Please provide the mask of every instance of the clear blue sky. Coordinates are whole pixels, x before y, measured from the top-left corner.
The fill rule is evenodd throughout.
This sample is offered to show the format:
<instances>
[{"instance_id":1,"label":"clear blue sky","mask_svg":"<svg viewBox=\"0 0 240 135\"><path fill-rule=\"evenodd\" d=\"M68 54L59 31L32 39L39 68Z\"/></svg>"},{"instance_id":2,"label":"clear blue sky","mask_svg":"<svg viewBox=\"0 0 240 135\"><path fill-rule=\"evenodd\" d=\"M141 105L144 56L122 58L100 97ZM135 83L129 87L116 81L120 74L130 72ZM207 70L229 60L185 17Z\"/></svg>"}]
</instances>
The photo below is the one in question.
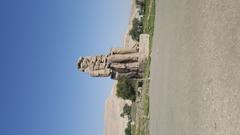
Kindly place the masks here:
<instances>
[{"instance_id":1,"label":"clear blue sky","mask_svg":"<svg viewBox=\"0 0 240 135\"><path fill-rule=\"evenodd\" d=\"M123 36L127 28L131 0L1 0L0 3L0 98L0 135L99 135L103 133L104 121L103 122L104 104L105 100L110 93L112 82L109 78L91 78L87 75L77 71L75 64L79 56L103 54L108 52L110 47L121 45Z\"/></svg>"}]
</instances>

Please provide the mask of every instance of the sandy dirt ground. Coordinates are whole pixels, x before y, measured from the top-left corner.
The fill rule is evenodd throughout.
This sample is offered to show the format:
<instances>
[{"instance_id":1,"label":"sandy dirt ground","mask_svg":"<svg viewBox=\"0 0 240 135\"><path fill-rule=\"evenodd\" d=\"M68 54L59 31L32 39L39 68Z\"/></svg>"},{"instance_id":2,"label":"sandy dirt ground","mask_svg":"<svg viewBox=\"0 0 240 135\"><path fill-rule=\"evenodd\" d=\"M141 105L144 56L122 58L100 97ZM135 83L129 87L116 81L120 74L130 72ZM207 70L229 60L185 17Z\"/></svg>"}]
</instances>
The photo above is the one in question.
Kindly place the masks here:
<instances>
[{"instance_id":1,"label":"sandy dirt ground","mask_svg":"<svg viewBox=\"0 0 240 135\"><path fill-rule=\"evenodd\" d=\"M240 0L157 0L156 23L153 45L151 72L150 97L150 131L151 135L240 135Z\"/></svg>"},{"instance_id":2,"label":"sandy dirt ground","mask_svg":"<svg viewBox=\"0 0 240 135\"><path fill-rule=\"evenodd\" d=\"M125 116L125 118L120 117L120 115L122 112L124 106L126 102L122 99L118 98L116 95L116 86L117 82L114 82L114 84L110 95L107 99L105 103L104 121L105 125L104 131L103 135L124 135L125 133L124 131L127 125L128 120Z\"/></svg>"}]
</instances>

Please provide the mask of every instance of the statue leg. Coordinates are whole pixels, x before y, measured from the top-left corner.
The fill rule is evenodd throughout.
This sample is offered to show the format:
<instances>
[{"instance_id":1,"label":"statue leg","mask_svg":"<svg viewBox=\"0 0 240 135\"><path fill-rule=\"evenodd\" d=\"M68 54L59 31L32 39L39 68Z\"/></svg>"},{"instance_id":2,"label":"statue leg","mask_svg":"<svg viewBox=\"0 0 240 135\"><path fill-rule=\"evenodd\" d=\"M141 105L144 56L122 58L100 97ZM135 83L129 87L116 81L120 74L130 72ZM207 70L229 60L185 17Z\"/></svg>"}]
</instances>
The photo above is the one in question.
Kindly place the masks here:
<instances>
[{"instance_id":1,"label":"statue leg","mask_svg":"<svg viewBox=\"0 0 240 135\"><path fill-rule=\"evenodd\" d=\"M124 63L133 62L137 62L138 60L138 54L136 53L132 53L134 54L122 54L110 55L108 59L109 62L112 63L121 63L122 61L122 63L126 62Z\"/></svg>"},{"instance_id":2,"label":"statue leg","mask_svg":"<svg viewBox=\"0 0 240 135\"><path fill-rule=\"evenodd\" d=\"M137 53L139 51L138 47L133 47L135 48L113 48L112 47L111 52L112 56L114 54L124 54Z\"/></svg>"},{"instance_id":3,"label":"statue leg","mask_svg":"<svg viewBox=\"0 0 240 135\"><path fill-rule=\"evenodd\" d=\"M131 63L111 63L110 66L111 69L116 71L117 72L126 72L137 71L139 67L139 63L137 62L133 62Z\"/></svg>"}]
</instances>

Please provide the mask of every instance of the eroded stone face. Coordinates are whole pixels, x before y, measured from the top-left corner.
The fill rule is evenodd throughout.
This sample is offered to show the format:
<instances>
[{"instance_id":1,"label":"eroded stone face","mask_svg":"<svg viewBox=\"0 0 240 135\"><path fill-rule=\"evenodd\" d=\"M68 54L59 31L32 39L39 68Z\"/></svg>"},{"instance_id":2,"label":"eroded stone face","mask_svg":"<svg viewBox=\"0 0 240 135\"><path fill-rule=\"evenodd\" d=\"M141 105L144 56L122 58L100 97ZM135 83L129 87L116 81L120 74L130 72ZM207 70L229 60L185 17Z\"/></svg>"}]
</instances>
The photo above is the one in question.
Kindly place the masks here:
<instances>
[{"instance_id":1,"label":"eroded stone face","mask_svg":"<svg viewBox=\"0 0 240 135\"><path fill-rule=\"evenodd\" d=\"M86 57L80 57L77 64L78 68L80 71L88 73L90 76L95 77L107 77L111 76L112 79L133 78L141 78L142 74L142 70L139 70L140 66L139 66L143 61L143 57L147 58L146 52L144 55L143 50L148 47L148 42L147 44L148 39L141 38L144 37L142 36L141 36L139 45L135 45L134 47L124 48L113 48L108 55L101 55ZM149 38L149 36L144 36L146 38Z\"/></svg>"},{"instance_id":2,"label":"eroded stone face","mask_svg":"<svg viewBox=\"0 0 240 135\"><path fill-rule=\"evenodd\" d=\"M89 68L90 65L89 60L88 58L80 57L77 64L78 67L77 68L81 71L85 72L86 69Z\"/></svg>"}]
</instances>

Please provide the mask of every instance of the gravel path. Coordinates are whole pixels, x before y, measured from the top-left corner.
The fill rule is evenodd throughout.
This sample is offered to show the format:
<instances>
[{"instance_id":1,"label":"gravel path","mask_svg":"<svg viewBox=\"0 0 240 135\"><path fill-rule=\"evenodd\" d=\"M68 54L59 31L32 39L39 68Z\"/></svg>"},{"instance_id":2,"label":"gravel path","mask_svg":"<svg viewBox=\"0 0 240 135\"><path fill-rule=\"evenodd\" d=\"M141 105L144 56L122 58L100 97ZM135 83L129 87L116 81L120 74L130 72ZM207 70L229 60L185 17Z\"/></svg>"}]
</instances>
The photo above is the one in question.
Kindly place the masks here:
<instances>
[{"instance_id":1,"label":"gravel path","mask_svg":"<svg viewBox=\"0 0 240 135\"><path fill-rule=\"evenodd\" d=\"M157 0L156 23L153 45L151 72L150 95L150 131L151 135L240 135L240 0Z\"/></svg>"}]
</instances>

